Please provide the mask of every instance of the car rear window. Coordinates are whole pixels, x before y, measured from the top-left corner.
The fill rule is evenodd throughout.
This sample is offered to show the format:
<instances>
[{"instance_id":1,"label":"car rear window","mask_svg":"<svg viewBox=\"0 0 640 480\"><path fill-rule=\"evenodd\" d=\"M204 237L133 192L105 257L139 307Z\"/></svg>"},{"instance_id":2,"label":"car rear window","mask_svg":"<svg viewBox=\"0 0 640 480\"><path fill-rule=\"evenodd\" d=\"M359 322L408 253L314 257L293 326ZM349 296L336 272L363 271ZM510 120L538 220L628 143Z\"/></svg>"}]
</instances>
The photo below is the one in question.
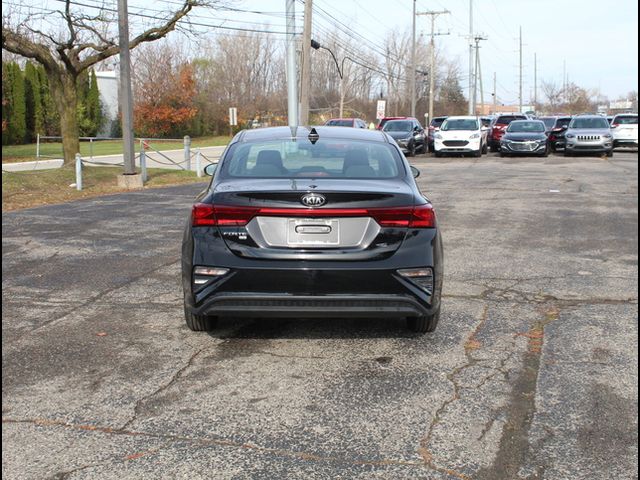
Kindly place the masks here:
<instances>
[{"instance_id":1,"label":"car rear window","mask_svg":"<svg viewBox=\"0 0 640 480\"><path fill-rule=\"evenodd\" d=\"M354 123L353 120L344 119L340 119L338 120L330 120L326 122L326 126L337 126L352 127Z\"/></svg>"},{"instance_id":2,"label":"car rear window","mask_svg":"<svg viewBox=\"0 0 640 480\"><path fill-rule=\"evenodd\" d=\"M624 115L626 116L618 116L613 119L612 123L615 124L632 124L637 125L638 123L638 115L632 116Z\"/></svg>"},{"instance_id":3,"label":"car rear window","mask_svg":"<svg viewBox=\"0 0 640 480\"><path fill-rule=\"evenodd\" d=\"M412 122L408 121L402 121L396 120L387 122L383 128L383 131L388 132L408 132L412 130Z\"/></svg>"},{"instance_id":4,"label":"car rear window","mask_svg":"<svg viewBox=\"0 0 640 480\"><path fill-rule=\"evenodd\" d=\"M564 127L569 125L572 119L571 117L567 117L563 118L559 118L556 123L556 128Z\"/></svg>"},{"instance_id":5,"label":"car rear window","mask_svg":"<svg viewBox=\"0 0 640 480\"><path fill-rule=\"evenodd\" d=\"M354 179L359 178L395 178L405 172L401 157L395 148L388 143L326 138L318 141L314 144L307 140L296 140L286 139L255 142L240 142L232 145L222 161L221 175L236 178L317 178L315 177Z\"/></svg>"},{"instance_id":6,"label":"car rear window","mask_svg":"<svg viewBox=\"0 0 640 480\"><path fill-rule=\"evenodd\" d=\"M501 116L496 120L496 124L510 124L512 121L517 120L527 120L527 117L523 116L509 115L504 115L506 116Z\"/></svg>"},{"instance_id":7,"label":"car rear window","mask_svg":"<svg viewBox=\"0 0 640 480\"><path fill-rule=\"evenodd\" d=\"M433 118L430 124L431 126L436 127L440 127L446 118L447 117L435 117L437 118Z\"/></svg>"}]
</instances>

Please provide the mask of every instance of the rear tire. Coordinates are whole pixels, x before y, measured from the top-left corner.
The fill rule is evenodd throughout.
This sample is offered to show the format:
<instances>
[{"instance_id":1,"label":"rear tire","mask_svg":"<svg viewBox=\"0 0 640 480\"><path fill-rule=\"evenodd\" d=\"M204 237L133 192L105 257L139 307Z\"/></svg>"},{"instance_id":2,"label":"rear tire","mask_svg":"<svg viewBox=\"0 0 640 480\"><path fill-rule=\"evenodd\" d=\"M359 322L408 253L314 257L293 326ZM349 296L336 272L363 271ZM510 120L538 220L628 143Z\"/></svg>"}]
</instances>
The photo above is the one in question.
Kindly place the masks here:
<instances>
[{"instance_id":1,"label":"rear tire","mask_svg":"<svg viewBox=\"0 0 640 480\"><path fill-rule=\"evenodd\" d=\"M490 151L493 152L498 152L499 150L499 149L496 145L492 144L490 146Z\"/></svg>"},{"instance_id":2,"label":"rear tire","mask_svg":"<svg viewBox=\"0 0 640 480\"><path fill-rule=\"evenodd\" d=\"M440 310L439 308L434 314L425 316L415 317L408 317L406 320L407 324L407 328L413 332L422 334L426 333L430 333L435 331L439 321L440 314Z\"/></svg>"},{"instance_id":3,"label":"rear tire","mask_svg":"<svg viewBox=\"0 0 640 480\"><path fill-rule=\"evenodd\" d=\"M185 317L186 323L189 329L193 331L209 331L213 330L216 326L217 322L217 317L212 317L204 315L196 315L190 312L185 305Z\"/></svg>"}]
</instances>

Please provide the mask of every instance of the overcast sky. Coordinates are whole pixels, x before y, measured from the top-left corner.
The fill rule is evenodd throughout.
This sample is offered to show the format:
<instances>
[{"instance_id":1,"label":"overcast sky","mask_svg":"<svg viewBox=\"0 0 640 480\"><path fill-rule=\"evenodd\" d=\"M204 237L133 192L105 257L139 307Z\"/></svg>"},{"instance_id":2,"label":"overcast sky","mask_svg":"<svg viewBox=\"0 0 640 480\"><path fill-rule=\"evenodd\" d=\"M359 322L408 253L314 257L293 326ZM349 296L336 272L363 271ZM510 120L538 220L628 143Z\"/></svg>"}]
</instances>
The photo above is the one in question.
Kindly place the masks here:
<instances>
[{"instance_id":1,"label":"overcast sky","mask_svg":"<svg viewBox=\"0 0 640 480\"><path fill-rule=\"evenodd\" d=\"M481 42L481 60L486 102L490 101L493 88L493 73L497 74L497 95L502 104L516 104L518 99L518 31L522 26L524 75L523 102L527 104L533 91L534 77L534 54L537 54L538 86L544 81L552 81L559 85L563 83L563 64L570 81L589 89L598 89L612 100L638 89L638 8L636 0L614 0L606 3L601 0L474 0L474 32L486 36L488 40ZM353 38L364 38L360 45L372 52L383 50L385 35L391 31L411 31L413 0L313 0L315 8L327 12L314 17L314 37L322 41L332 29L346 38L348 33L339 31L329 23L338 20ZM190 15L191 20L206 25L223 25L229 28L250 28L284 32L286 0L235 0L227 2L236 9L260 11L254 14L236 11L216 11L197 9ZM452 13L437 17L436 31L449 34L436 37L437 48L449 58L459 61L465 86L468 73L468 41L464 38L469 32L469 0L416 0L417 12L448 9ZM130 9L132 26L145 19L139 14L161 16L168 10L177 8L181 0L129 0ZM3 0L3 8L26 4L60 10L60 0ZM417 32L428 37L430 30L429 16L418 16ZM296 0L297 28L301 31L303 7L301 0ZM71 0L86 5L101 5L103 0ZM201 27L205 30L227 34L229 30ZM104 0L105 5L115 9L116 0ZM428 64L426 59L419 63Z\"/></svg>"},{"instance_id":2,"label":"overcast sky","mask_svg":"<svg viewBox=\"0 0 640 480\"><path fill-rule=\"evenodd\" d=\"M635 0L616 0L609 2L598 0L474 0L474 31L485 35L489 39L481 43L481 59L485 96L493 91L493 71L497 76L499 97L503 103L518 103L518 31L522 26L524 77L523 97L526 103L533 88L534 80L534 53L537 53L538 85L544 80L562 84L564 61L569 80L585 88L598 88L612 100L638 88L638 6ZM314 0L314 5L331 13L354 31L380 44L387 31L395 29L411 29L412 13L412 0ZM436 31L450 34L436 37L437 45L448 57L458 59L465 75L468 71L468 42L463 36L469 33L469 0L417 0L417 12L432 10L449 10L452 14L439 16L436 21ZM246 0L236 3L247 9L258 8L264 11L285 10L286 0ZM426 16L418 16L417 33L430 34L430 19ZM302 13L303 6L296 2L297 13ZM271 19L281 25L285 22ZM232 18L241 19L240 14Z\"/></svg>"}]
</instances>

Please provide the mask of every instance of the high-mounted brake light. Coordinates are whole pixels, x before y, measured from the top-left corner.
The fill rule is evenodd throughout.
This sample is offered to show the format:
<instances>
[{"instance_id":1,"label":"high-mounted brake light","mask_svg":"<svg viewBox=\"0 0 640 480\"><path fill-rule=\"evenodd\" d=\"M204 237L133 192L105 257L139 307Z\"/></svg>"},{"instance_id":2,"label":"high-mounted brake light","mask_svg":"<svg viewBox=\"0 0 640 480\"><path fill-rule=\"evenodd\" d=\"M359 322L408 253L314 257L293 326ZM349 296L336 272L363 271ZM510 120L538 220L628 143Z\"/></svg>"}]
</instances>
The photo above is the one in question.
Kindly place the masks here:
<instances>
[{"instance_id":1,"label":"high-mounted brake light","mask_svg":"<svg viewBox=\"0 0 640 480\"><path fill-rule=\"evenodd\" d=\"M436 217L433 208L430 204L415 206L371 208L325 208L315 209L293 208L268 208L237 206L214 205L198 203L192 208L192 226L244 226L257 216L314 218L341 217L372 217L381 227L422 228L432 228L436 226Z\"/></svg>"}]
</instances>

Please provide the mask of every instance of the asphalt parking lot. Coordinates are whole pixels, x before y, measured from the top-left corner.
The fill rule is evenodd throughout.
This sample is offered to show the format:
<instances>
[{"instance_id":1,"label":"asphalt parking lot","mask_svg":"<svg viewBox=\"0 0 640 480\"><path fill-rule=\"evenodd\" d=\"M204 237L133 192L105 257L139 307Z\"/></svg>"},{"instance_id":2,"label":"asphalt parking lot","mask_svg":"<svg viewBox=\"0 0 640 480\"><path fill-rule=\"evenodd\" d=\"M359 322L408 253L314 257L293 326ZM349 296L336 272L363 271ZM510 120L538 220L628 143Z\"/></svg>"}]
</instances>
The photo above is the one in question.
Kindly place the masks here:
<instances>
[{"instance_id":1,"label":"asphalt parking lot","mask_svg":"<svg viewBox=\"0 0 640 480\"><path fill-rule=\"evenodd\" d=\"M417 157L411 162L421 169L420 186L434 203L443 233L446 275L441 323L435 335L416 336L394 320L299 319L223 319L218 330L210 334L189 332L183 320L179 267L181 233L193 197L203 186L191 185L117 195L3 214L2 267L2 426L2 475L7 479L158 478L274 479L278 478L331 479L630 479L637 478L638 303L638 152L616 152L613 158L590 157L500 158L493 153L478 159Z\"/></svg>"}]
</instances>

